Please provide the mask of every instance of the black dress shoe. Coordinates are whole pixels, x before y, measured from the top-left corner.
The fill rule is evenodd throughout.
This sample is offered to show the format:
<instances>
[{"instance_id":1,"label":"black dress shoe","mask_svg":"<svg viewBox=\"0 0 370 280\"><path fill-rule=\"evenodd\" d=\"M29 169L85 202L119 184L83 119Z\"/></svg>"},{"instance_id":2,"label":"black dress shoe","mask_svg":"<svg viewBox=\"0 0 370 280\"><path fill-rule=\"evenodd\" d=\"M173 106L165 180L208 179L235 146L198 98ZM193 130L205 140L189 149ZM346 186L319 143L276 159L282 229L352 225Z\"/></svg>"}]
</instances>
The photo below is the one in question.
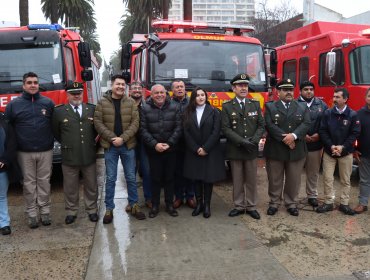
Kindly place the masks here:
<instances>
[{"instance_id":1,"label":"black dress shoe","mask_svg":"<svg viewBox=\"0 0 370 280\"><path fill-rule=\"evenodd\" d=\"M150 209L148 216L150 217L148 218L154 218L158 215L159 211L159 210L158 206L154 206L153 204L151 211Z\"/></svg>"},{"instance_id":2,"label":"black dress shoe","mask_svg":"<svg viewBox=\"0 0 370 280\"><path fill-rule=\"evenodd\" d=\"M97 222L99 219L99 217L97 213L93 213L88 215L89 216L89 220L92 222Z\"/></svg>"},{"instance_id":3,"label":"black dress shoe","mask_svg":"<svg viewBox=\"0 0 370 280\"><path fill-rule=\"evenodd\" d=\"M166 212L171 216L173 217L177 217L178 216L178 212L176 211L172 205L168 205L166 208Z\"/></svg>"},{"instance_id":4,"label":"black dress shoe","mask_svg":"<svg viewBox=\"0 0 370 280\"><path fill-rule=\"evenodd\" d=\"M11 230L10 226L6 226L2 228L1 227L1 231L2 235L7 235L11 234Z\"/></svg>"},{"instance_id":5,"label":"black dress shoe","mask_svg":"<svg viewBox=\"0 0 370 280\"><path fill-rule=\"evenodd\" d=\"M323 204L316 208L316 212L319 213L324 213L329 211L333 211L334 207L334 205L333 204L329 204L323 203Z\"/></svg>"},{"instance_id":6,"label":"black dress shoe","mask_svg":"<svg viewBox=\"0 0 370 280\"><path fill-rule=\"evenodd\" d=\"M356 214L356 212L347 205L340 204L338 209L340 209L338 210L346 215L350 215L352 216Z\"/></svg>"},{"instance_id":7,"label":"black dress shoe","mask_svg":"<svg viewBox=\"0 0 370 280\"><path fill-rule=\"evenodd\" d=\"M278 208L270 206L267 210L267 215L271 215L271 216L275 215L278 211Z\"/></svg>"},{"instance_id":8,"label":"black dress shoe","mask_svg":"<svg viewBox=\"0 0 370 280\"><path fill-rule=\"evenodd\" d=\"M74 223L77 217L72 215L67 215L65 219L65 223L67 224L71 224Z\"/></svg>"},{"instance_id":9,"label":"black dress shoe","mask_svg":"<svg viewBox=\"0 0 370 280\"><path fill-rule=\"evenodd\" d=\"M228 216L230 217L234 217L245 213L245 212L244 208L243 210L236 209L232 209L229 213Z\"/></svg>"},{"instance_id":10,"label":"black dress shoe","mask_svg":"<svg viewBox=\"0 0 370 280\"><path fill-rule=\"evenodd\" d=\"M246 210L246 214L250 215L253 219L260 219L260 215L257 210L252 210L250 211Z\"/></svg>"},{"instance_id":11,"label":"black dress shoe","mask_svg":"<svg viewBox=\"0 0 370 280\"><path fill-rule=\"evenodd\" d=\"M318 207L318 202L317 198L308 198L308 204L312 206L313 207Z\"/></svg>"},{"instance_id":12,"label":"black dress shoe","mask_svg":"<svg viewBox=\"0 0 370 280\"><path fill-rule=\"evenodd\" d=\"M298 216L299 214L299 212L297 208L288 208L287 211L288 211L290 215L294 216Z\"/></svg>"}]
</instances>

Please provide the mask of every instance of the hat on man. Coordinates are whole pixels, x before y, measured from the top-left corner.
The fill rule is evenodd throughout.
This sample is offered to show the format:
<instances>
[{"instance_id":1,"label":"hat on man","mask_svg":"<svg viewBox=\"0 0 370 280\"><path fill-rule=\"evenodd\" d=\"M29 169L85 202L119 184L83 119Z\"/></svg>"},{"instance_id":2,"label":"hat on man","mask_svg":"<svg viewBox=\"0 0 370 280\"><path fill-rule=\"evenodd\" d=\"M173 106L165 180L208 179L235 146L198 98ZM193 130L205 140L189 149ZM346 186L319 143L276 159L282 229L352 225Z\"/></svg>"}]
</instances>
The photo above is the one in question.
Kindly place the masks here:
<instances>
[{"instance_id":1,"label":"hat on man","mask_svg":"<svg viewBox=\"0 0 370 280\"><path fill-rule=\"evenodd\" d=\"M279 90L284 88L288 88L290 89L294 88L294 84L292 80L290 79L283 79L285 80L281 80L277 85L276 88Z\"/></svg>"},{"instance_id":2,"label":"hat on man","mask_svg":"<svg viewBox=\"0 0 370 280\"><path fill-rule=\"evenodd\" d=\"M300 85L300 90L301 90L305 87L313 87L314 89L314 84L312 82L308 81L303 81Z\"/></svg>"},{"instance_id":3,"label":"hat on man","mask_svg":"<svg viewBox=\"0 0 370 280\"><path fill-rule=\"evenodd\" d=\"M83 85L81 83L77 82L72 82L74 83L69 83L66 88L67 93L74 94L80 94L83 90Z\"/></svg>"},{"instance_id":4,"label":"hat on man","mask_svg":"<svg viewBox=\"0 0 370 280\"><path fill-rule=\"evenodd\" d=\"M240 84L244 83L245 84L249 84L250 77L246 74L242 73L244 74L239 74L234 77L230 82L231 85Z\"/></svg>"}]
</instances>

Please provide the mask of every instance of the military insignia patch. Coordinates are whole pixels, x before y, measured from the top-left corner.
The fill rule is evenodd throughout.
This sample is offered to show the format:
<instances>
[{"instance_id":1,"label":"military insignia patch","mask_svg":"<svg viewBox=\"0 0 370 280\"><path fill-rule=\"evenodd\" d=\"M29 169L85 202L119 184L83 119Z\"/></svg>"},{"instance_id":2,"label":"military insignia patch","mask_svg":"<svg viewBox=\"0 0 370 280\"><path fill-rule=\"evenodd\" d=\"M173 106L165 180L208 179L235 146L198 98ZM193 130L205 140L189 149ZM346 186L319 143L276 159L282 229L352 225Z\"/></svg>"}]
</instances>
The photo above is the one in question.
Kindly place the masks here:
<instances>
[{"instance_id":1,"label":"military insignia patch","mask_svg":"<svg viewBox=\"0 0 370 280\"><path fill-rule=\"evenodd\" d=\"M348 120L343 120L343 125L346 126L348 125Z\"/></svg>"},{"instance_id":2,"label":"military insignia patch","mask_svg":"<svg viewBox=\"0 0 370 280\"><path fill-rule=\"evenodd\" d=\"M41 113L44 115L46 115L46 109L41 109Z\"/></svg>"}]
</instances>

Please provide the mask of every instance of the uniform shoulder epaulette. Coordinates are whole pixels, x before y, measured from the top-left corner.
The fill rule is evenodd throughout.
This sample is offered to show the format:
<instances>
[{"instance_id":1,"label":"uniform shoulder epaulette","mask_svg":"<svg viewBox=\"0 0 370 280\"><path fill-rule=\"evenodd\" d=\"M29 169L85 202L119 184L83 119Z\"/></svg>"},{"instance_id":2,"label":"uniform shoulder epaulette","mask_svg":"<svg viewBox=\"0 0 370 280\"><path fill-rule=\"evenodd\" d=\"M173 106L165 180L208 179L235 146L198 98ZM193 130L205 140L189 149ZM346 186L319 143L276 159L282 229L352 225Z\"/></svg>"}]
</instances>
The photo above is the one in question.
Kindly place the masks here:
<instances>
[{"instance_id":1,"label":"uniform shoulder epaulette","mask_svg":"<svg viewBox=\"0 0 370 280\"><path fill-rule=\"evenodd\" d=\"M57 104L59 105L55 105L55 108L61 107L65 105L66 104Z\"/></svg>"},{"instance_id":2,"label":"uniform shoulder epaulette","mask_svg":"<svg viewBox=\"0 0 370 280\"><path fill-rule=\"evenodd\" d=\"M253 102L259 102L259 100L253 98L249 99Z\"/></svg>"},{"instance_id":3,"label":"uniform shoulder epaulette","mask_svg":"<svg viewBox=\"0 0 370 280\"><path fill-rule=\"evenodd\" d=\"M223 104L230 103L232 99L224 101L223 100Z\"/></svg>"},{"instance_id":4,"label":"uniform shoulder epaulette","mask_svg":"<svg viewBox=\"0 0 370 280\"><path fill-rule=\"evenodd\" d=\"M88 105L96 107L96 104L90 103L85 103Z\"/></svg>"}]
</instances>

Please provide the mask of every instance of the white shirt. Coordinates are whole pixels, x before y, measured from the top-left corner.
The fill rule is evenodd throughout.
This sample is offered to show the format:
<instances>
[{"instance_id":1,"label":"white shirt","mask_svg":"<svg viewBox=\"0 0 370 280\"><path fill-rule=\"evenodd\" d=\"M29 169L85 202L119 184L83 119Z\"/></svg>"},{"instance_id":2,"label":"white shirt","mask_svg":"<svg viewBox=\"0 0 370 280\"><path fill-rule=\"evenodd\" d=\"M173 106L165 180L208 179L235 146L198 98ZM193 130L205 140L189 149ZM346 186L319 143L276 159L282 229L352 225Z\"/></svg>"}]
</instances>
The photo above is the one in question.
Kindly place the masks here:
<instances>
[{"instance_id":1,"label":"white shirt","mask_svg":"<svg viewBox=\"0 0 370 280\"><path fill-rule=\"evenodd\" d=\"M202 104L204 105L198 106L197 105L196 110L197 120L198 125L199 127L200 123L204 110L206 104Z\"/></svg>"},{"instance_id":2,"label":"white shirt","mask_svg":"<svg viewBox=\"0 0 370 280\"><path fill-rule=\"evenodd\" d=\"M337 107L335 107L336 109L339 113L340 114L341 114L346 110L347 106L346 104L342 110L341 110Z\"/></svg>"},{"instance_id":3,"label":"white shirt","mask_svg":"<svg viewBox=\"0 0 370 280\"><path fill-rule=\"evenodd\" d=\"M77 110L81 118L82 112L82 105L81 103L78 107L77 105L78 109ZM70 105L72 108L75 113L75 108L76 106L71 104Z\"/></svg>"},{"instance_id":4,"label":"white shirt","mask_svg":"<svg viewBox=\"0 0 370 280\"><path fill-rule=\"evenodd\" d=\"M241 109L242 108L241 103L243 102L245 106L245 98L241 100L237 97L236 98L239 103Z\"/></svg>"}]
</instances>

